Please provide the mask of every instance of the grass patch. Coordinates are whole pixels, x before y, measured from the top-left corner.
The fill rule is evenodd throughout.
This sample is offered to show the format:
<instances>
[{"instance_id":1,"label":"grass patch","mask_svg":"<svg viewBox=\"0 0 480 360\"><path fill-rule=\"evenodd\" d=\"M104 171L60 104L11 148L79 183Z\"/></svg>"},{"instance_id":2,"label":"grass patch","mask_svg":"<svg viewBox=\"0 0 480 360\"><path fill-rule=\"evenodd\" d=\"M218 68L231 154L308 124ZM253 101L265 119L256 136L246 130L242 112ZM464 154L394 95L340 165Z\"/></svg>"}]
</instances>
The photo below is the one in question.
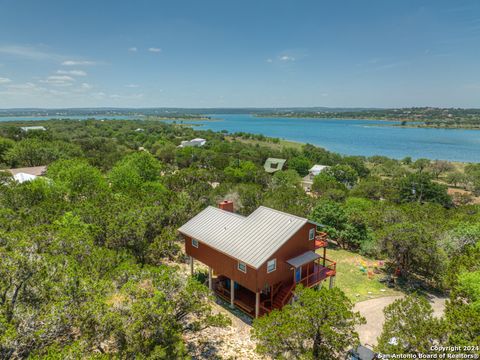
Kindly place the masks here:
<instances>
[{"instance_id":1,"label":"grass patch","mask_svg":"<svg viewBox=\"0 0 480 360\"><path fill-rule=\"evenodd\" d=\"M272 149L279 150L285 147L295 148L293 149L301 150L304 144L305 143L291 141L287 140L281 139L277 143L271 141L251 139L244 139L236 136L235 140L246 144L253 145L257 145L268 147ZM229 141L233 141L233 137L229 136L224 137Z\"/></svg>"},{"instance_id":2,"label":"grass patch","mask_svg":"<svg viewBox=\"0 0 480 360\"><path fill-rule=\"evenodd\" d=\"M337 275L335 281L335 286L339 287L352 301L357 302L373 298L396 295L402 295L400 291L389 288L383 283L378 280L385 276L385 273L375 274L370 279L368 275L360 270L360 265L365 264L369 270L373 270L376 260L370 259L355 253L339 249L327 249L327 258L337 262Z\"/></svg>"}]
</instances>

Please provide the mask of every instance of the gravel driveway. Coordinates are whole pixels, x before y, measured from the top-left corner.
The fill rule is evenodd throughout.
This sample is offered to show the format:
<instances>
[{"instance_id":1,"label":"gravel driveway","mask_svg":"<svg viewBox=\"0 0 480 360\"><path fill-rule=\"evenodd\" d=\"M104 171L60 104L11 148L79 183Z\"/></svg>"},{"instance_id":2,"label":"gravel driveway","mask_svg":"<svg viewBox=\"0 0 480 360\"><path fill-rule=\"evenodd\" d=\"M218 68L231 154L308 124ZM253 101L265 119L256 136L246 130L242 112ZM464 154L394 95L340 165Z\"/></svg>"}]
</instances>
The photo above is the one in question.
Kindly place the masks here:
<instances>
[{"instance_id":1,"label":"gravel driveway","mask_svg":"<svg viewBox=\"0 0 480 360\"><path fill-rule=\"evenodd\" d=\"M367 323L356 328L359 334L361 343L370 347L377 345L377 337L380 336L385 318L383 313L383 309L394 301L403 297L404 296L392 296L373 299L356 303L354 309L362 314L366 319ZM434 316L440 317L443 314L445 306L445 298L432 295L429 295L429 299L434 311Z\"/></svg>"}]
</instances>

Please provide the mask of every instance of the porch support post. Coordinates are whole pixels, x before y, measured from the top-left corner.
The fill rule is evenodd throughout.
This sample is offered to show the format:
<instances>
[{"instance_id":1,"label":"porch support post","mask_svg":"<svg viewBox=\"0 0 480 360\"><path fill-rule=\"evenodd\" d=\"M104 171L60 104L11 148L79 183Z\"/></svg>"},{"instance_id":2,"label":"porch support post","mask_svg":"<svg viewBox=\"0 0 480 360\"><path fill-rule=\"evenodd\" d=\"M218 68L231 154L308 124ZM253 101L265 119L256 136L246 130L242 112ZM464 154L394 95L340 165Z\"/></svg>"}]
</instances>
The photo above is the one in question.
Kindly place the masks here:
<instances>
[{"instance_id":1,"label":"porch support post","mask_svg":"<svg viewBox=\"0 0 480 360\"><path fill-rule=\"evenodd\" d=\"M324 247L323 250L323 265L325 268L326 260L326 247Z\"/></svg>"},{"instance_id":2,"label":"porch support post","mask_svg":"<svg viewBox=\"0 0 480 360\"><path fill-rule=\"evenodd\" d=\"M209 267L208 280L208 285L210 290L213 290L212 272L212 268L210 267Z\"/></svg>"},{"instance_id":3,"label":"porch support post","mask_svg":"<svg viewBox=\"0 0 480 360\"><path fill-rule=\"evenodd\" d=\"M235 294L234 296L235 290L235 281L232 279L230 279L230 308L234 309L234 302Z\"/></svg>"},{"instance_id":4,"label":"porch support post","mask_svg":"<svg viewBox=\"0 0 480 360\"><path fill-rule=\"evenodd\" d=\"M332 289L334 286L335 276L330 276L329 285L329 289Z\"/></svg>"},{"instance_id":5,"label":"porch support post","mask_svg":"<svg viewBox=\"0 0 480 360\"><path fill-rule=\"evenodd\" d=\"M191 276L195 275L194 274L194 259L191 255L189 260L190 262L190 268Z\"/></svg>"},{"instance_id":6,"label":"porch support post","mask_svg":"<svg viewBox=\"0 0 480 360\"><path fill-rule=\"evenodd\" d=\"M255 318L258 318L259 314L260 300L260 292L256 292L256 296L255 311Z\"/></svg>"}]
</instances>

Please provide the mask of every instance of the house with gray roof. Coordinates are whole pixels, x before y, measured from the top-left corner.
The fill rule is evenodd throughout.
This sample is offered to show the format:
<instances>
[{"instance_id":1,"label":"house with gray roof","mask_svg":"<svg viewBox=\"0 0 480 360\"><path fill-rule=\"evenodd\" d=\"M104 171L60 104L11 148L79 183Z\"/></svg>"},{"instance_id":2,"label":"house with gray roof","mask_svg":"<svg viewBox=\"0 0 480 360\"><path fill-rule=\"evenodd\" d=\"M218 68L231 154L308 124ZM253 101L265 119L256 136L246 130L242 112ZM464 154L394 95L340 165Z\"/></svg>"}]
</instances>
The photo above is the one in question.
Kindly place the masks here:
<instances>
[{"instance_id":1,"label":"house with gray roof","mask_svg":"<svg viewBox=\"0 0 480 360\"><path fill-rule=\"evenodd\" d=\"M257 317L284 306L291 300L296 285L301 284L307 287L316 286L329 277L331 287L337 270L334 263L326 258L326 242L317 240L317 224L307 219L266 207L261 206L249 215L245 216L235 213L232 201L223 201L216 207L209 206L180 227L179 231L185 239L185 250L190 259L191 273L194 274L194 261L199 261L209 267L208 287L220 297L229 302L231 307L236 307L253 317Z\"/></svg>"},{"instance_id":2,"label":"house with gray roof","mask_svg":"<svg viewBox=\"0 0 480 360\"><path fill-rule=\"evenodd\" d=\"M264 168L267 173L273 173L282 170L284 165L286 161L286 159L273 158L268 158L265 162L264 164Z\"/></svg>"}]
</instances>

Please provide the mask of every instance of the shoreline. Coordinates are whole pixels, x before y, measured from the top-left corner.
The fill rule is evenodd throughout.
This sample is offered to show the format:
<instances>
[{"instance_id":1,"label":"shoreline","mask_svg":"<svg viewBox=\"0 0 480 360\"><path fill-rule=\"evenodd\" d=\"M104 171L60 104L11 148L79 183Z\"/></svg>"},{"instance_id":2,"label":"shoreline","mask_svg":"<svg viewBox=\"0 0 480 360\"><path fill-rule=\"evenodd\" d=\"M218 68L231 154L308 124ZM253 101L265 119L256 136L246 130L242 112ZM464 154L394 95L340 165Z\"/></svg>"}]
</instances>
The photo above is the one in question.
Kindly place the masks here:
<instances>
[{"instance_id":1,"label":"shoreline","mask_svg":"<svg viewBox=\"0 0 480 360\"><path fill-rule=\"evenodd\" d=\"M295 149L299 149L303 146L309 144L327 151L336 153L343 156L357 156L367 158L374 156L384 156L391 159L399 161L406 157L410 157L414 160L422 158L426 158L432 161L438 160L442 161L446 161L453 164L473 164L480 163L480 161L469 161L451 160L443 158L432 158L424 156L415 156L407 155L399 157L394 157L390 155L385 155L378 153L370 155L346 153L330 149L324 145L320 144L293 140L283 137L274 137L259 133L245 132L254 135L261 135L271 139L278 139L278 142L270 141L265 141L254 139L245 139L240 137L236 137L237 141L256 143L275 148L284 147L289 147ZM129 119L107 119L90 119L90 120L102 122L105 121L115 121L152 122L158 121L167 124L182 127L191 127L197 131L209 131L206 129L201 129L202 124L197 122L206 121L202 118L195 121L191 119L161 119L157 118ZM18 126L35 123L45 123L59 121L80 121L88 119L57 118L30 120L18 120L2 121L0 116L0 127L3 124L11 126L16 124ZM365 124L366 128L376 126L398 128L399 125L380 124L374 125ZM228 132L224 137L233 139L233 133ZM208 121L219 122L224 119L208 119ZM447 130L465 130L463 129L444 129ZM192 124L187 122L192 120ZM222 131L213 131L219 133ZM441 130L437 128L435 130Z\"/></svg>"},{"instance_id":2,"label":"shoreline","mask_svg":"<svg viewBox=\"0 0 480 360\"><path fill-rule=\"evenodd\" d=\"M262 118L296 119L307 120L335 120L356 121L360 121L364 120L369 121L376 121L390 123L396 123L398 124L380 125L381 126L387 126L409 128L426 128L431 129L464 130L480 130L480 122L478 126L471 126L467 125L463 126L445 126L429 125L425 125L423 120L420 121L411 119L390 119L370 117L342 117L312 116L283 116L278 114L274 115L275 114L269 115L253 114L253 117ZM408 125L400 125L404 121L411 124ZM440 125L445 123L439 122Z\"/></svg>"}]
</instances>

